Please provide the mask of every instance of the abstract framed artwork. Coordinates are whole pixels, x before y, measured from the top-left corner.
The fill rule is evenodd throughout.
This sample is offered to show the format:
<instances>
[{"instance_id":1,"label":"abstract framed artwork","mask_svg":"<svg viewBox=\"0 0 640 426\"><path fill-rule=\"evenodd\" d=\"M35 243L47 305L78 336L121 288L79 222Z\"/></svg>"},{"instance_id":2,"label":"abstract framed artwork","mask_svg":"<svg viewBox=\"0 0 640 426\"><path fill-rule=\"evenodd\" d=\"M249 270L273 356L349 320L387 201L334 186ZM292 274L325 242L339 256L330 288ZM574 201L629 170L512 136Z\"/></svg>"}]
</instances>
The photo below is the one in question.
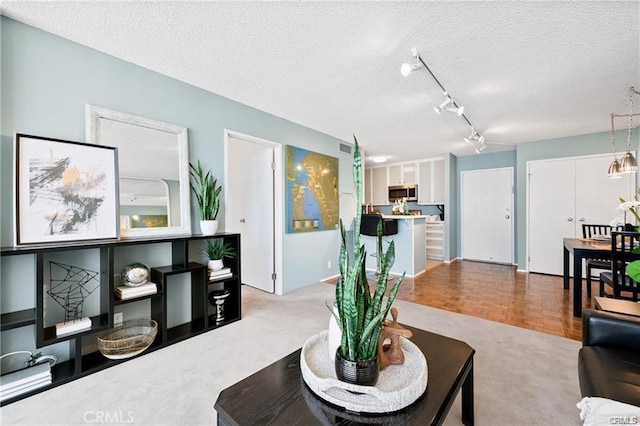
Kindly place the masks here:
<instances>
[{"instance_id":1,"label":"abstract framed artwork","mask_svg":"<svg viewBox=\"0 0 640 426\"><path fill-rule=\"evenodd\" d=\"M339 227L338 158L287 145L286 154L286 233L296 233L325 230L334 230Z\"/></svg>"},{"instance_id":2,"label":"abstract framed artwork","mask_svg":"<svg viewBox=\"0 0 640 426\"><path fill-rule=\"evenodd\" d=\"M24 134L16 134L14 147L15 167L15 224L17 245L53 243L57 242L102 239L116 239L118 235L118 189L117 148L62 140Z\"/></svg>"}]
</instances>

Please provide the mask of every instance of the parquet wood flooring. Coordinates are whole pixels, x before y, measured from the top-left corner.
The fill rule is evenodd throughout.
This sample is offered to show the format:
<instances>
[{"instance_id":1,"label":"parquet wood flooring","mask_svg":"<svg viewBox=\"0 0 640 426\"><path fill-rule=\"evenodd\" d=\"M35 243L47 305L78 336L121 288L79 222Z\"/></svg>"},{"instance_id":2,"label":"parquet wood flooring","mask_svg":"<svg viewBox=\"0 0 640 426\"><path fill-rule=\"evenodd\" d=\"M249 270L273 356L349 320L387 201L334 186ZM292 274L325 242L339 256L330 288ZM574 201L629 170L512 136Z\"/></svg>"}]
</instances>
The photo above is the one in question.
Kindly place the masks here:
<instances>
[{"instance_id":1,"label":"parquet wood flooring","mask_svg":"<svg viewBox=\"0 0 640 426\"><path fill-rule=\"evenodd\" d=\"M582 340L581 318L575 318L572 311L573 291L563 289L562 277L541 274L517 272L516 267L512 266L459 260L448 264L429 260L426 272L415 278L405 278L396 296L398 300L408 301L467 315L577 340ZM586 298L586 291L583 291L583 307L594 307L594 300ZM593 285L593 294L598 295L598 285L596 280Z\"/></svg>"},{"instance_id":2,"label":"parquet wood flooring","mask_svg":"<svg viewBox=\"0 0 640 426\"><path fill-rule=\"evenodd\" d=\"M562 277L541 274L517 272L515 266L466 261L456 261L450 264L440 263L436 266L428 267L425 273L413 279L406 277L397 295L398 299L520 327L578 340L582 339L581 318L572 317L572 290L563 290ZM584 297L583 306L594 307L593 301ZM596 280L593 289L593 295L598 293Z\"/></svg>"}]
</instances>

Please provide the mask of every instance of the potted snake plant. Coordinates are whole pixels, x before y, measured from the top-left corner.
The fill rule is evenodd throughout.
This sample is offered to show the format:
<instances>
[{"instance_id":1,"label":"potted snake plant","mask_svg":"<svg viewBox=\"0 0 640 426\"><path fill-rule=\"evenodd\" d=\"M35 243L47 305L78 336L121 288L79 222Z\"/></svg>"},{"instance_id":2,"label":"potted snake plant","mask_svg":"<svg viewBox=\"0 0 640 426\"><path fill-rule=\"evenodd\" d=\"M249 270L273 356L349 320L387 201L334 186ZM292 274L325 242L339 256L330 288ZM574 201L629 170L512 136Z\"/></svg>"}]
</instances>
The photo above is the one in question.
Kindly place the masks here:
<instances>
[{"instance_id":1,"label":"potted snake plant","mask_svg":"<svg viewBox=\"0 0 640 426\"><path fill-rule=\"evenodd\" d=\"M357 207L354 228L353 247L348 249L344 226L340 220L341 245L339 255L339 268L340 276L337 281L335 293L336 301L336 310L328 306L338 325L341 333L341 342L336 351L335 362L336 375L339 380L360 385L376 385L379 373L379 365L377 355L377 343L386 318L405 274L398 278L392 286L385 304L383 298L387 288L389 272L395 260L395 248L393 240L386 251L382 251L382 220L377 225L377 245L381 258L381 265L375 292L371 293L365 270L366 252L360 236L361 209ZM362 160L357 140L354 135L355 145L353 163L353 174L356 196L356 206L362 205L362 184L361 180Z\"/></svg>"},{"instance_id":2,"label":"potted snake plant","mask_svg":"<svg viewBox=\"0 0 640 426\"><path fill-rule=\"evenodd\" d=\"M217 231L218 225L217 216L219 211L220 203L219 197L223 187L217 185L217 180L209 170L205 173L198 159L197 166L189 163L191 180L190 186L196 198L197 203L200 216L200 227L202 235L214 235Z\"/></svg>"},{"instance_id":3,"label":"potted snake plant","mask_svg":"<svg viewBox=\"0 0 640 426\"><path fill-rule=\"evenodd\" d=\"M208 269L214 271L220 270L224 267L223 258L233 258L237 255L235 248L228 242L225 243L222 239L215 239L212 241L208 241L203 244L203 252L208 258Z\"/></svg>"}]
</instances>

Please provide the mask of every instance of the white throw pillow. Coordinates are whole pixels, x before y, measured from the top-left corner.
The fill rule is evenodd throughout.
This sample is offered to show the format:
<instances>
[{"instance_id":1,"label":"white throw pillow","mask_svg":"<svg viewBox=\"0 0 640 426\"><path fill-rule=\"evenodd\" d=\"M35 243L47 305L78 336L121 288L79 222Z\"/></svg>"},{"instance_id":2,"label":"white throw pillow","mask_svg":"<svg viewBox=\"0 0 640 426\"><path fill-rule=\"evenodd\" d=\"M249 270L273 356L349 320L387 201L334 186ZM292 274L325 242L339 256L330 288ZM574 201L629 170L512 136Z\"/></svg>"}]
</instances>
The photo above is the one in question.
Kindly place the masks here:
<instances>
[{"instance_id":1,"label":"white throw pillow","mask_svg":"<svg viewBox=\"0 0 640 426\"><path fill-rule=\"evenodd\" d=\"M640 407L604 398L596 397L584 397L576 406L581 410L580 417L584 422L584 426L617 425L640 425Z\"/></svg>"}]
</instances>

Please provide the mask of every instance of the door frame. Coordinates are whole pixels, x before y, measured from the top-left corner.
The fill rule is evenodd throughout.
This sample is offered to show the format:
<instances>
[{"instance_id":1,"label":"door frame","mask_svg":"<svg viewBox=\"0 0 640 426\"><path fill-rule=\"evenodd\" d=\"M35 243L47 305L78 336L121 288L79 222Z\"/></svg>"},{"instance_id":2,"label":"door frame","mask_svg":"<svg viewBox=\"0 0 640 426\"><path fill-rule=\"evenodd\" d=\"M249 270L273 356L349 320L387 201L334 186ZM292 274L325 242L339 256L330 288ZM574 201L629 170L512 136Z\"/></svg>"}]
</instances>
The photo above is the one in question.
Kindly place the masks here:
<instances>
[{"instance_id":1,"label":"door frame","mask_svg":"<svg viewBox=\"0 0 640 426\"><path fill-rule=\"evenodd\" d=\"M283 295L283 238L284 230L283 226L284 222L283 171L283 163L282 144L224 128L224 164L226 165L224 174L225 182L229 182L229 176L228 169L234 165L229 164L229 137L231 137L266 146L273 149L274 156L273 160L275 164L273 186L273 230L274 242L273 240L274 260L273 271L276 275L274 282L274 293L278 295ZM225 221L229 216L229 206L225 202ZM229 185L225 185L223 191L226 199L226 191Z\"/></svg>"},{"instance_id":2,"label":"door frame","mask_svg":"<svg viewBox=\"0 0 640 426\"><path fill-rule=\"evenodd\" d=\"M464 224L463 210L464 198L463 176L468 173L479 173L506 170L511 170L511 193L510 200L511 222L510 251L510 263L505 263L511 265L515 265L515 213L514 209L515 205L515 169L512 165L505 167L491 168L483 169L465 170L460 172L460 254L462 259L464 260ZM489 263L506 264L501 262L491 262Z\"/></svg>"}]
</instances>

